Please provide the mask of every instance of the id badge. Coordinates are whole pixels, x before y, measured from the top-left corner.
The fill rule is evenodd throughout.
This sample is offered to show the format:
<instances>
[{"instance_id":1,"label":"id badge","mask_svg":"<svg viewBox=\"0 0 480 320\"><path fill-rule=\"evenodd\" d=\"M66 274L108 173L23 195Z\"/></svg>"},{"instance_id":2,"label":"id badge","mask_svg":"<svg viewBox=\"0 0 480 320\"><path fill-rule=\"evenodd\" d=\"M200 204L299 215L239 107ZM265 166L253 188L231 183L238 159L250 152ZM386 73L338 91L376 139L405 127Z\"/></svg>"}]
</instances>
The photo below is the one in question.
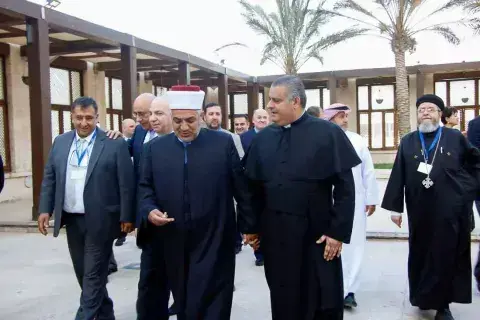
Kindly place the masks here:
<instances>
[{"instance_id":1,"label":"id badge","mask_svg":"<svg viewBox=\"0 0 480 320\"><path fill-rule=\"evenodd\" d=\"M420 162L417 171L422 173L426 175L429 175L427 174L431 173L433 166L429 164L427 164L423 162Z\"/></svg>"},{"instance_id":2,"label":"id badge","mask_svg":"<svg viewBox=\"0 0 480 320\"><path fill-rule=\"evenodd\" d=\"M73 180L79 180L84 179L86 174L86 170L85 169L81 169L75 168L76 169L72 169L71 172L70 178Z\"/></svg>"}]
</instances>

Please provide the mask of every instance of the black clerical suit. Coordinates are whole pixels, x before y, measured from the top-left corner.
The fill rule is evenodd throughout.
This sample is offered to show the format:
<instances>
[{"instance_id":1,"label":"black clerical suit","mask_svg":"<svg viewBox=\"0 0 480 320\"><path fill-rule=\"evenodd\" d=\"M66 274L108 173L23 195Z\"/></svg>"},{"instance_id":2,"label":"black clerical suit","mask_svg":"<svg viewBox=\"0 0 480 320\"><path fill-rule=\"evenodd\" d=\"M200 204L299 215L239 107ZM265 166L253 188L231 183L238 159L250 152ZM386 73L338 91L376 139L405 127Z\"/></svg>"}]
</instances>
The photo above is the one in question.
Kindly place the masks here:
<instances>
[{"instance_id":1,"label":"black clerical suit","mask_svg":"<svg viewBox=\"0 0 480 320\"><path fill-rule=\"evenodd\" d=\"M206 129L201 129L197 137L190 143L181 142L173 133L156 139L146 145L142 161L139 188L139 213L145 218L154 208L166 213L175 221L160 227L150 226L161 241L165 257L168 278L179 311L177 318L183 320L230 320L233 292L235 268L235 239L236 223L233 199L237 199L237 213L243 216L249 205L247 187L237 150L231 136L225 133Z\"/></svg>"},{"instance_id":2,"label":"black clerical suit","mask_svg":"<svg viewBox=\"0 0 480 320\"><path fill-rule=\"evenodd\" d=\"M381 208L392 211L402 213L406 202L409 230L409 248L408 271L411 305L425 309L440 310L448 306L451 302L470 303L472 298L471 280L470 232L471 228L470 209L478 188L478 175L480 168L480 153L463 136L460 131L444 127L433 132L423 134L428 155L427 162L434 165L429 176L433 184L428 189L423 185L427 175L418 171L419 165L425 161L418 130L408 134L401 141L393 168L387 186ZM438 143L434 143L438 133ZM442 130L441 137L438 130Z\"/></svg>"},{"instance_id":3,"label":"black clerical suit","mask_svg":"<svg viewBox=\"0 0 480 320\"><path fill-rule=\"evenodd\" d=\"M354 182L351 168L359 164L360 160L349 140L340 127L326 121L303 114L299 119L286 128L274 124L267 127L257 134L244 159L246 174L250 180L253 202L254 214L250 216L239 215L239 225L243 234L259 234L265 261L265 273L271 296L272 318L276 320L318 320L343 319L343 283L341 259L337 258L327 262L324 257L325 244L315 244L323 234L345 243L349 243L353 223L355 200Z\"/></svg>"},{"instance_id":4,"label":"black clerical suit","mask_svg":"<svg viewBox=\"0 0 480 320\"><path fill-rule=\"evenodd\" d=\"M3 160L0 154L0 193L3 189L4 185L4 179L5 181L4 175Z\"/></svg>"},{"instance_id":5,"label":"black clerical suit","mask_svg":"<svg viewBox=\"0 0 480 320\"><path fill-rule=\"evenodd\" d=\"M468 125L468 132L467 130L468 140L478 149L480 149L480 117L476 117L476 118L470 121ZM477 286L480 291L480 246L479 248L477 260L474 271L474 274L477 282ZM478 213L480 214L480 198L477 197L475 202Z\"/></svg>"}]
</instances>

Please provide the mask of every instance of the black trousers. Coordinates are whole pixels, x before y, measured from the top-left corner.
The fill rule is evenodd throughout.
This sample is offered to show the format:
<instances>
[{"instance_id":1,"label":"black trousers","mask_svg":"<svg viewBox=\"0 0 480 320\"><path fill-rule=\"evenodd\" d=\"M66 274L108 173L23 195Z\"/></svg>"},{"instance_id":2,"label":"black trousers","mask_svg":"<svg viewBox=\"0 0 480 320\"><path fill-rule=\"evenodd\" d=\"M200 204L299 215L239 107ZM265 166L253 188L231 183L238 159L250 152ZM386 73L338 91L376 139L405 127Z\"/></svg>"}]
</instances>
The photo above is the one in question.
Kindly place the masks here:
<instances>
[{"instance_id":1,"label":"black trousers","mask_svg":"<svg viewBox=\"0 0 480 320\"><path fill-rule=\"evenodd\" d=\"M109 261L109 267L108 265L109 270L117 269L118 268L116 260L114 255L114 251L112 250Z\"/></svg>"},{"instance_id":2,"label":"black trousers","mask_svg":"<svg viewBox=\"0 0 480 320\"><path fill-rule=\"evenodd\" d=\"M474 270L474 275L476 279L478 285L479 284L480 286L480 247L479 245L479 249L477 261ZM475 203L477 210L480 216L480 201L475 201Z\"/></svg>"},{"instance_id":3,"label":"black trousers","mask_svg":"<svg viewBox=\"0 0 480 320\"><path fill-rule=\"evenodd\" d=\"M64 213L63 220L66 226L67 241L69 250L77 280L82 290L80 300L80 305L75 320L114 320L113 301L109 298L106 286L108 278L108 265L112 250L113 237L103 243L99 243L95 236L88 233L86 226L84 215L77 215Z\"/></svg>"},{"instance_id":4,"label":"black trousers","mask_svg":"<svg viewBox=\"0 0 480 320\"><path fill-rule=\"evenodd\" d=\"M149 232L148 242L144 244L142 248L140 270L140 274L138 286L138 294L136 306L137 314L137 320L166 320L169 318L168 309L168 304L170 295L170 291L168 285L163 251L163 242L159 239L154 227L150 226L148 231L143 229L144 232Z\"/></svg>"}]
</instances>

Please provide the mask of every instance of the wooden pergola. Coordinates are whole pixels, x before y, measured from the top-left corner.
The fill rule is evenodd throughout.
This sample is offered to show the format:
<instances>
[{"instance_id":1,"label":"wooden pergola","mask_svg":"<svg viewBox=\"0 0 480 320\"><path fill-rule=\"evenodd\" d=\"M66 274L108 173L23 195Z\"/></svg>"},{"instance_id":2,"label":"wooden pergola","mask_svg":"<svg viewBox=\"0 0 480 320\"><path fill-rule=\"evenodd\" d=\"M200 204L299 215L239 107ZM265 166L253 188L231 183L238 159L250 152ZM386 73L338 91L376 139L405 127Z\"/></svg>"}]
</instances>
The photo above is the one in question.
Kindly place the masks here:
<instances>
[{"instance_id":1,"label":"wooden pergola","mask_svg":"<svg viewBox=\"0 0 480 320\"><path fill-rule=\"evenodd\" d=\"M210 86L218 87L218 101L223 110L223 126L227 125L229 112L235 114L233 105L227 110L229 92L246 92L248 96L248 109L250 117L258 106L259 86L255 77L232 70L189 54L154 43L120 32L23 0L1 0L0 5L0 52L7 54L11 44L21 45L21 55L28 59L28 81L30 97L30 120L31 128L33 199L32 218L37 217L38 199L44 169L52 142L51 119L50 67L62 68L83 71L87 69L87 62L95 63L95 70L104 71L106 76L122 79L122 93L123 117L132 117L132 104L137 95L137 83L140 71L145 74L145 80L151 80L154 86L168 87L178 84L196 84L205 89Z\"/></svg>"},{"instance_id":2,"label":"wooden pergola","mask_svg":"<svg viewBox=\"0 0 480 320\"><path fill-rule=\"evenodd\" d=\"M387 79L390 83L390 79L395 77L395 68L381 68L359 69L343 70L303 73L297 75L303 82L306 89L327 88L330 90L330 103L338 102L335 89L339 87L350 78L360 79L361 82L382 83L382 79ZM410 75L416 75L417 79L416 88L417 97L422 96L425 92L425 74L430 73L442 73L455 72L459 70L464 70L461 72L476 71L480 70L480 62L477 61L473 62L451 63L444 64L407 66L407 73ZM269 86L276 79L283 75L269 75L265 76L260 76L256 78L258 85L263 86ZM457 77L463 76L457 72Z\"/></svg>"}]
</instances>

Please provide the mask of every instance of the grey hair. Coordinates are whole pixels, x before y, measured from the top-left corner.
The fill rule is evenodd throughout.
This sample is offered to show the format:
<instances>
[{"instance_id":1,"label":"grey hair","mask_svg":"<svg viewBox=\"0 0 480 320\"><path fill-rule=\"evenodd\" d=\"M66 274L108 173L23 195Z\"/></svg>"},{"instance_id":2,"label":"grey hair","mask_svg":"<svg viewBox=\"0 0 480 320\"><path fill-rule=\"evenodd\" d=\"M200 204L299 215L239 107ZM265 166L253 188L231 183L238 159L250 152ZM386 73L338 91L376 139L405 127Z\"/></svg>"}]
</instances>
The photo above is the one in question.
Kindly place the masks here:
<instances>
[{"instance_id":1,"label":"grey hair","mask_svg":"<svg viewBox=\"0 0 480 320\"><path fill-rule=\"evenodd\" d=\"M305 109L307 101L305 90L305 87L301 79L295 76L290 75L286 75L277 79L272 83L271 87L276 87L283 86L288 89L288 97L289 101L294 101L292 100L298 97L300 100L301 107Z\"/></svg>"}]
</instances>

